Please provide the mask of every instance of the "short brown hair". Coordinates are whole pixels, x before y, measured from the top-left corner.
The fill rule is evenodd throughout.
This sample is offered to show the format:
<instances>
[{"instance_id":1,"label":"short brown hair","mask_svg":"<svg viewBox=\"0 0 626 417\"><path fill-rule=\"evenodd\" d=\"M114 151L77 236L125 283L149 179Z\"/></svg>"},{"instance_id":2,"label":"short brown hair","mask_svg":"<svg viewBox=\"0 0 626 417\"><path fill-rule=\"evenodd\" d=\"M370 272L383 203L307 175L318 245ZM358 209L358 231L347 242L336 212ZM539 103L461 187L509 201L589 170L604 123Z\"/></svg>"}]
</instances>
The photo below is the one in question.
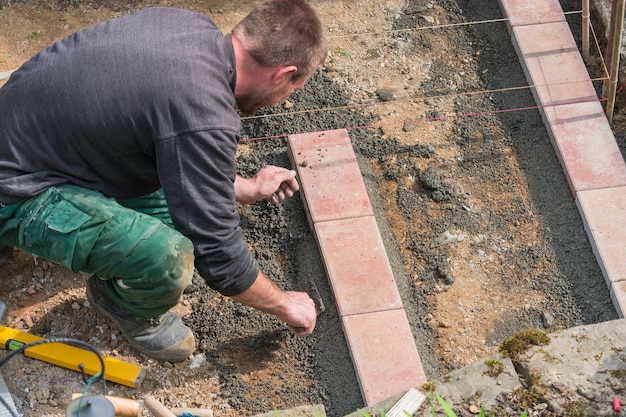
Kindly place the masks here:
<instances>
[{"instance_id":1,"label":"short brown hair","mask_svg":"<svg viewBox=\"0 0 626 417\"><path fill-rule=\"evenodd\" d=\"M263 0L240 22L236 25L233 31L249 54L262 66L267 67L283 65L294 65L299 69L293 76L294 80L311 74L326 58L328 46L322 22L317 13L305 0Z\"/></svg>"}]
</instances>

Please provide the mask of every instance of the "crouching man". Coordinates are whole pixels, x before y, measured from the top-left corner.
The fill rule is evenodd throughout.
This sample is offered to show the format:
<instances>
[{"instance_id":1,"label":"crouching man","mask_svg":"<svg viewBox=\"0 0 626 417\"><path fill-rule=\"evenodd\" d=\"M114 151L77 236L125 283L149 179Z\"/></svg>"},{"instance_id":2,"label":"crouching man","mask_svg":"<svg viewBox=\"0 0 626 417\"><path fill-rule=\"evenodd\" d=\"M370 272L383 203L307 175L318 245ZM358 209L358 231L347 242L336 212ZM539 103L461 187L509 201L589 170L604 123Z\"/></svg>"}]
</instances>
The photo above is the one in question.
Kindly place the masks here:
<instances>
[{"instance_id":1,"label":"crouching man","mask_svg":"<svg viewBox=\"0 0 626 417\"><path fill-rule=\"evenodd\" d=\"M267 200L276 205L299 190L294 171L268 165L251 178L237 176L235 156L240 128L239 111L249 115L262 107L278 103L303 86L327 55L327 44L320 18L305 0L264 0L228 34L223 35L207 16L178 9L151 8L85 29L47 47L16 71L0 91L0 261L7 262L14 246L58 263L76 272L92 274L86 285L87 297L97 311L115 323L133 347L157 360L182 361L195 350L194 335L170 309L178 303L196 268L211 288L242 303L276 316L298 335L311 334L316 322L315 305L307 293L283 291L264 275L244 241L235 204Z\"/></svg>"}]
</instances>

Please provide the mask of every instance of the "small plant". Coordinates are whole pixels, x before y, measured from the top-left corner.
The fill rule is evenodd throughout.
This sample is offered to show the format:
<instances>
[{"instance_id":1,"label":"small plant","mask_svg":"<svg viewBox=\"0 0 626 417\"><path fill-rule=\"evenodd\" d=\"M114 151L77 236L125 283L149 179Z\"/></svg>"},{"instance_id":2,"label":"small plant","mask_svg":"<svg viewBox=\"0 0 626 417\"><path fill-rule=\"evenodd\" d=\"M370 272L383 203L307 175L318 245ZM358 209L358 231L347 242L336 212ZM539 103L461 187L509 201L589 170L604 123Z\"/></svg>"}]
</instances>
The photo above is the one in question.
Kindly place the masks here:
<instances>
[{"instance_id":1,"label":"small plant","mask_svg":"<svg viewBox=\"0 0 626 417\"><path fill-rule=\"evenodd\" d=\"M342 47L341 47L337 50L337 54L342 56L351 57L351 53L344 48Z\"/></svg>"},{"instance_id":2,"label":"small plant","mask_svg":"<svg viewBox=\"0 0 626 417\"><path fill-rule=\"evenodd\" d=\"M427 382L421 385L419 389L420 389L420 391L427 393L431 393L435 390L436 386L435 382L433 381L427 381ZM449 378L449 375L446 375L446 378Z\"/></svg>"},{"instance_id":3,"label":"small plant","mask_svg":"<svg viewBox=\"0 0 626 417\"><path fill-rule=\"evenodd\" d=\"M364 417L374 417L370 415L370 414L363 410L359 409L357 409L360 414ZM380 416L381 417L386 417L386 410L384 409L382 409Z\"/></svg>"},{"instance_id":4,"label":"small plant","mask_svg":"<svg viewBox=\"0 0 626 417\"><path fill-rule=\"evenodd\" d=\"M32 40L36 40L40 38L41 38L42 34L38 32L34 31L28 35L28 39Z\"/></svg>"},{"instance_id":5,"label":"small plant","mask_svg":"<svg viewBox=\"0 0 626 417\"><path fill-rule=\"evenodd\" d=\"M440 405L443 409L447 417L457 417L451 407L439 394L435 393L435 397ZM429 400L433 417L435 416L435 405L433 400L432 399L432 395Z\"/></svg>"},{"instance_id":6,"label":"small plant","mask_svg":"<svg viewBox=\"0 0 626 417\"><path fill-rule=\"evenodd\" d=\"M443 408L446 417L458 417L454 412L451 407L439 394L435 393L435 397L440 406ZM431 406L431 413L433 417L435 417L435 404L431 395L429 399ZM479 412L478 417L487 417L485 413L484 406L481 404ZM529 415L525 412L520 415L520 417L526 417ZM491 413L488 417L494 417Z\"/></svg>"}]
</instances>

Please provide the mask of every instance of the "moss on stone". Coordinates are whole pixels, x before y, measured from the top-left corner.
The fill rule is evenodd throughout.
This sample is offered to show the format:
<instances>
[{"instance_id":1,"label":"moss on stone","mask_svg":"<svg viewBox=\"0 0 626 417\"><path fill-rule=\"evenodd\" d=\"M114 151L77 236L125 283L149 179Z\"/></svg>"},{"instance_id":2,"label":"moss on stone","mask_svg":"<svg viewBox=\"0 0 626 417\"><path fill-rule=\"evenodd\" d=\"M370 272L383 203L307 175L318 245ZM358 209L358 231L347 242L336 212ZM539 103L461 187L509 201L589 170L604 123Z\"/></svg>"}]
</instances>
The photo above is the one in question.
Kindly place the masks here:
<instances>
[{"instance_id":1,"label":"moss on stone","mask_svg":"<svg viewBox=\"0 0 626 417\"><path fill-rule=\"evenodd\" d=\"M578 400L567 403L563 406L566 411L566 415L569 417L583 417L587 415L587 411L588 403L582 400Z\"/></svg>"},{"instance_id":2,"label":"moss on stone","mask_svg":"<svg viewBox=\"0 0 626 417\"><path fill-rule=\"evenodd\" d=\"M535 329L530 329L518 332L513 336L503 342L500 346L499 351L504 355L514 361L516 361L518 357L532 346L542 346L550 343L550 338L546 333Z\"/></svg>"},{"instance_id":3,"label":"moss on stone","mask_svg":"<svg viewBox=\"0 0 626 417\"><path fill-rule=\"evenodd\" d=\"M427 381L426 383L422 384L419 388L419 390L426 393L431 393L435 391L436 385L434 381Z\"/></svg>"},{"instance_id":4,"label":"moss on stone","mask_svg":"<svg viewBox=\"0 0 626 417\"><path fill-rule=\"evenodd\" d=\"M488 359L484 362L488 369L483 373L490 376L493 378L498 378L505 368L504 364L500 361L495 359Z\"/></svg>"}]
</instances>

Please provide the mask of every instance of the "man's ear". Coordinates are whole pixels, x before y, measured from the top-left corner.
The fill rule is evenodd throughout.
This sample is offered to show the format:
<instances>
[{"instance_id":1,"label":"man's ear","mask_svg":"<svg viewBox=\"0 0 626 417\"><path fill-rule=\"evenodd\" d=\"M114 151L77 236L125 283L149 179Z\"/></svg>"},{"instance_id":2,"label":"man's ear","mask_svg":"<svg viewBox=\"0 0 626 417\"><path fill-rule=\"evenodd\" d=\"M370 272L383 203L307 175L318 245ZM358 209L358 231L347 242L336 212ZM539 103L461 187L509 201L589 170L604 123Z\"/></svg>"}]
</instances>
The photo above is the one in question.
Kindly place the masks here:
<instances>
[{"instance_id":1,"label":"man's ear","mask_svg":"<svg viewBox=\"0 0 626 417\"><path fill-rule=\"evenodd\" d=\"M292 76L297 72L297 67L292 65L288 65L290 66L284 66L278 67L274 74L274 81L277 82L283 81L283 79L291 80Z\"/></svg>"}]
</instances>

